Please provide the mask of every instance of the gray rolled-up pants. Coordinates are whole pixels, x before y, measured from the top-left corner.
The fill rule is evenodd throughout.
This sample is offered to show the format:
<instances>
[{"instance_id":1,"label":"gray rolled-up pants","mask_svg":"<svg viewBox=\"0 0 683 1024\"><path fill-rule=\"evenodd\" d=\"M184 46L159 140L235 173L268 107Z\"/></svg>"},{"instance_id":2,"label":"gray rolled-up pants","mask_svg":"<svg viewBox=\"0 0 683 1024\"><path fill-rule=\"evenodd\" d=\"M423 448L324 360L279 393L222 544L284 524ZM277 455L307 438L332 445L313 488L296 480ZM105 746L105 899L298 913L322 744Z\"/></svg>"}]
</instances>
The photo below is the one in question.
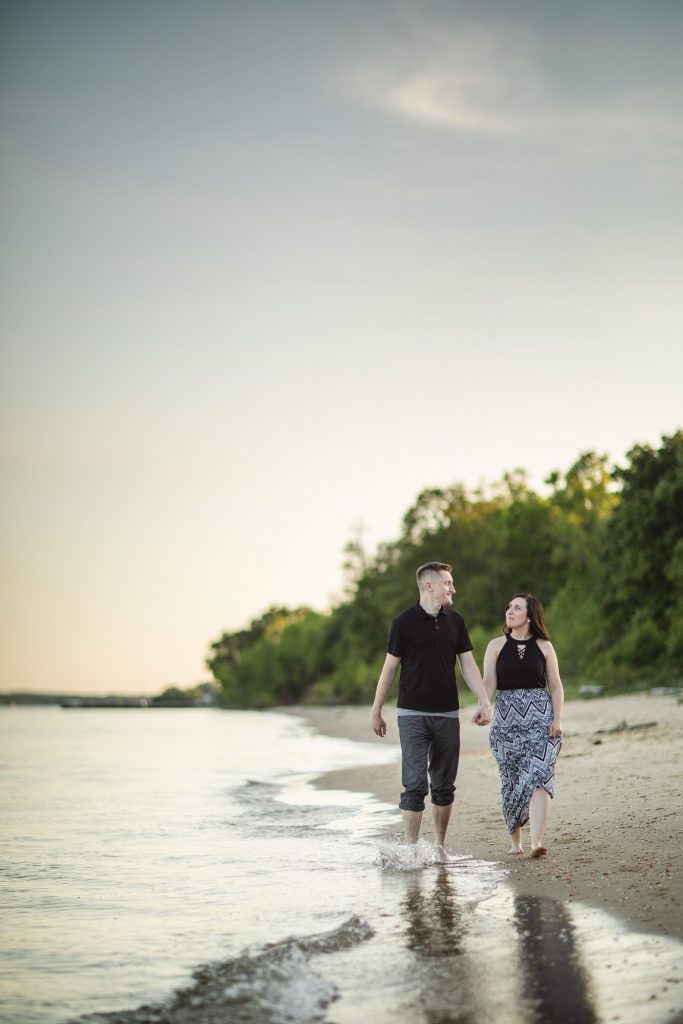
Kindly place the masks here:
<instances>
[{"instance_id":1,"label":"gray rolled-up pants","mask_svg":"<svg viewBox=\"0 0 683 1024\"><path fill-rule=\"evenodd\" d=\"M397 718L402 755L402 783L404 787L399 803L401 810L424 811L426 794L431 790L431 802L443 807L453 803L460 748L460 719L436 716L403 715Z\"/></svg>"}]
</instances>

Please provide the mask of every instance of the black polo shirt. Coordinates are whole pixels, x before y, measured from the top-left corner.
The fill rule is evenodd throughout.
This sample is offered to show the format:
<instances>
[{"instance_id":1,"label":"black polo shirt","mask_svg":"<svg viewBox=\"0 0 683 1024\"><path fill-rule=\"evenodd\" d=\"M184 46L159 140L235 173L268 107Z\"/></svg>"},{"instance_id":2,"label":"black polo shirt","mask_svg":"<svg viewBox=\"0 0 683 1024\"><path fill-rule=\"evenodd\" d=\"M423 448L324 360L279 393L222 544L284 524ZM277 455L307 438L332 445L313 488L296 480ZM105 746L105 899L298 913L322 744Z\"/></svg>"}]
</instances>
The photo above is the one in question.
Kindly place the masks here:
<instances>
[{"instance_id":1,"label":"black polo shirt","mask_svg":"<svg viewBox=\"0 0 683 1024\"><path fill-rule=\"evenodd\" d=\"M397 617L392 623L387 649L388 653L401 659L401 668L397 706L405 709L432 713L452 711L460 708L455 675L456 655L473 649L463 618L457 612L442 607L436 617L429 614L418 603Z\"/></svg>"}]
</instances>

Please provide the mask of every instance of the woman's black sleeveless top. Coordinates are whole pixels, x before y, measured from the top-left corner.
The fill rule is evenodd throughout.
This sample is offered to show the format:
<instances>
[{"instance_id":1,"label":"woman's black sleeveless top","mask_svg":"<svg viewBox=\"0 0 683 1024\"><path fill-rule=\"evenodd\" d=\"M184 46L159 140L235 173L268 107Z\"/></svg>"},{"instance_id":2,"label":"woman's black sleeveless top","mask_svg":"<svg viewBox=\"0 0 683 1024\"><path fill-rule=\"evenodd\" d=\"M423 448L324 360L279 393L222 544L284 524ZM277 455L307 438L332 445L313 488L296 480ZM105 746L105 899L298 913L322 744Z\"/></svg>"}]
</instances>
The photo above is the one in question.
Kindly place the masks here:
<instances>
[{"instance_id":1,"label":"woman's black sleeveless top","mask_svg":"<svg viewBox=\"0 0 683 1024\"><path fill-rule=\"evenodd\" d=\"M497 688L501 690L507 690L545 688L547 680L545 658L534 637L522 641L514 640L509 634L498 656L496 664Z\"/></svg>"}]
</instances>

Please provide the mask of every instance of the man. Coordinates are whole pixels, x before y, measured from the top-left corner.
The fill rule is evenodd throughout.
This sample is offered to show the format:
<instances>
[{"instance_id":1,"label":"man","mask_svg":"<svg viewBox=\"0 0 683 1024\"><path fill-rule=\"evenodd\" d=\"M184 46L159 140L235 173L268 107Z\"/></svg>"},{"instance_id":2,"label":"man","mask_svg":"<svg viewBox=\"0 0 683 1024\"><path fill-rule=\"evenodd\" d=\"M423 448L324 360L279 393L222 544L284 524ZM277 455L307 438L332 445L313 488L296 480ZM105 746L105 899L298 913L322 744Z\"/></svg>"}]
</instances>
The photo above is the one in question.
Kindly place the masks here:
<instances>
[{"instance_id":1,"label":"man","mask_svg":"<svg viewBox=\"0 0 683 1024\"><path fill-rule=\"evenodd\" d=\"M387 647L387 654L378 682L371 718L372 727L377 736L384 737L387 729L382 710L399 665L401 669L397 707L397 717L402 756L402 782L404 789L400 799L406 841L415 844L419 836L425 797L430 789L437 844L444 856L445 839L453 803L460 745L459 701L455 675L456 657L466 684L479 700L473 721L483 726L490 722L491 708L472 650L472 645L463 618L451 608L455 591L451 565L439 562L427 562L416 571L419 601L393 621Z\"/></svg>"}]
</instances>

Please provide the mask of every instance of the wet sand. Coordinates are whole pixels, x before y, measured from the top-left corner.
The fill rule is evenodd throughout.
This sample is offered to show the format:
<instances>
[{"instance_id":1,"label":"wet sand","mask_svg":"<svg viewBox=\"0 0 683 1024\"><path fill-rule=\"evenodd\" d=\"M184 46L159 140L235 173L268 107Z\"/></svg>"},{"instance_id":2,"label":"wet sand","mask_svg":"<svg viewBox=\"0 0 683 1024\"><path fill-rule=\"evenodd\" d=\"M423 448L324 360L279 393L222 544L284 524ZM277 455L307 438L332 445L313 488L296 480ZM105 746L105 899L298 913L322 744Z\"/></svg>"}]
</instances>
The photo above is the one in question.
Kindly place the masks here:
<instances>
[{"instance_id":1,"label":"wet sand","mask_svg":"<svg viewBox=\"0 0 683 1024\"><path fill-rule=\"evenodd\" d=\"M546 858L507 857L509 840L501 814L498 771L488 746L488 729L473 725L469 707L462 712L462 748L454 812L447 841L450 852L503 863L510 873L510 881L520 894L571 901L580 899L617 915L636 928L683 939L683 756L683 706L670 696L635 695L567 702L564 719L565 735L556 775L556 794L545 839L548 852ZM398 742L394 710L388 708L388 740L377 739L369 726L369 707L299 707L283 709L305 718L320 733L365 742ZM399 755L394 764L329 773L318 780L319 787L371 792L387 803L396 804L401 789ZM423 820L423 836L433 837L431 815L428 808ZM528 847L528 829L523 834Z\"/></svg>"}]
</instances>

